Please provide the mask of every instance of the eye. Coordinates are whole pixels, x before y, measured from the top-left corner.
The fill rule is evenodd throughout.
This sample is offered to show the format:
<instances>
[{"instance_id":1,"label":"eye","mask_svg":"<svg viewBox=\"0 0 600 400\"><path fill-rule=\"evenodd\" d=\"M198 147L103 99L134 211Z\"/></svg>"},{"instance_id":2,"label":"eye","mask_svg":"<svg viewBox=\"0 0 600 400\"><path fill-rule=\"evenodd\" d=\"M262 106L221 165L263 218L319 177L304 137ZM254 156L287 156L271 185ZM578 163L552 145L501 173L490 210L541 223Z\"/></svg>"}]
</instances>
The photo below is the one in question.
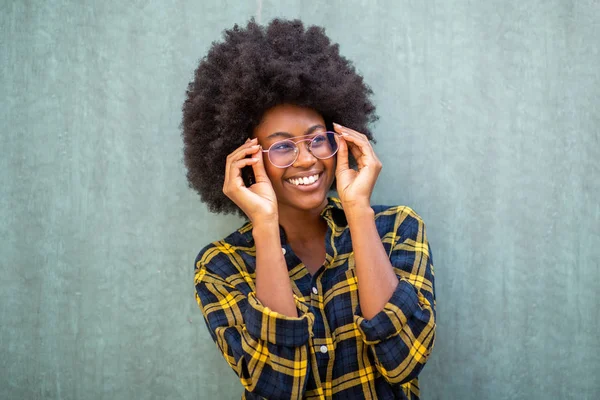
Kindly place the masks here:
<instances>
[{"instance_id":1,"label":"eye","mask_svg":"<svg viewBox=\"0 0 600 400\"><path fill-rule=\"evenodd\" d=\"M272 145L270 149L271 151L284 152L291 152L295 151L296 146L293 142L285 140L283 141L277 142Z\"/></svg>"},{"instance_id":2,"label":"eye","mask_svg":"<svg viewBox=\"0 0 600 400\"><path fill-rule=\"evenodd\" d=\"M326 143L327 142L327 138L325 134L319 134L312 139L312 146L320 146Z\"/></svg>"}]
</instances>

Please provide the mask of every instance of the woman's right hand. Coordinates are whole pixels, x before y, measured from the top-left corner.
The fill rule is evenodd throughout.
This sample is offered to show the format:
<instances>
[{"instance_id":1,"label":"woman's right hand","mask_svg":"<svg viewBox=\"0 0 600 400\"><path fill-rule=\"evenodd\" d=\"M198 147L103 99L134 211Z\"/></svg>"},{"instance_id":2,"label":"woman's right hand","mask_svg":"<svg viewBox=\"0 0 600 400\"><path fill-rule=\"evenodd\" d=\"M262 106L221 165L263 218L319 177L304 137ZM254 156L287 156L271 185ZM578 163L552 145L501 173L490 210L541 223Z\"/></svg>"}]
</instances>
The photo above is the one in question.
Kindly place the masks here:
<instances>
[{"instance_id":1,"label":"woman's right hand","mask_svg":"<svg viewBox=\"0 0 600 400\"><path fill-rule=\"evenodd\" d=\"M264 222L265 221L278 223L278 211L276 195L264 167L262 150L255 139L248 140L241 146L228 155L226 163L225 178L223 189L223 193L235 203L248 217L254 225L258 221ZM242 177L241 169L247 166L251 166L255 176L256 183L249 187L246 187ZM249 154L252 158L246 158Z\"/></svg>"}]
</instances>

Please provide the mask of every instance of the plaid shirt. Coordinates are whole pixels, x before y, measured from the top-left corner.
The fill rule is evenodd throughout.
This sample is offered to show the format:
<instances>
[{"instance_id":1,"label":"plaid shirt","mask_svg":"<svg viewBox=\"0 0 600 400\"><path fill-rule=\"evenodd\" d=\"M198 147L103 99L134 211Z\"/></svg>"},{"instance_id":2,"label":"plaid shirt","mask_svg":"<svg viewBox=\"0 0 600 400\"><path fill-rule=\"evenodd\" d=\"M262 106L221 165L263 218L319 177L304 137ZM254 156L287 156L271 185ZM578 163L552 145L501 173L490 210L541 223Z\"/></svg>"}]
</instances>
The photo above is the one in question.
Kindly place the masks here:
<instances>
[{"instance_id":1,"label":"plaid shirt","mask_svg":"<svg viewBox=\"0 0 600 400\"><path fill-rule=\"evenodd\" d=\"M286 241L284 230L280 229L282 246L292 285L299 317L293 318L277 313L262 305L255 295L255 249L250 222L223 240L210 244L199 253L195 263L196 297L211 335L227 362L240 378L246 390L242 399L419 399L418 375L425 363L433 346L435 331L435 302L433 265L424 225L420 217L411 208L373 206L377 229L399 281L397 288L382 311L369 320L362 317L359 304L353 251L349 228L339 200L331 197L321 215L328 224L326 239L326 260L324 266L312 277Z\"/></svg>"}]
</instances>

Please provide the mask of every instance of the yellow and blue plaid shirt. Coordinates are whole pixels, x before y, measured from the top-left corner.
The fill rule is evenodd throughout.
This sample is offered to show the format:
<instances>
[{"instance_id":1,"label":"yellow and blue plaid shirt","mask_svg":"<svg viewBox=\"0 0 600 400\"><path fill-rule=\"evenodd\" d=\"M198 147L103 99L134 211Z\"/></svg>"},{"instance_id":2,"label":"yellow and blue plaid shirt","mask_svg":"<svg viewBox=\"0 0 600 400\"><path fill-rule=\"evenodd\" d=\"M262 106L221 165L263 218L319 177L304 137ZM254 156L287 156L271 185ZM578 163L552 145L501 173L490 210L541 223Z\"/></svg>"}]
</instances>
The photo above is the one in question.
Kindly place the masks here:
<instances>
[{"instance_id":1,"label":"yellow and blue plaid shirt","mask_svg":"<svg viewBox=\"0 0 600 400\"><path fill-rule=\"evenodd\" d=\"M314 276L309 273L286 241L285 232L281 229L281 241L299 317L293 318L277 313L262 305L255 295L255 249L252 233L252 225L248 223L225 239L212 243L200 251L195 263L196 297L211 335L227 362L240 378L245 390L244 399L419 399L418 375L433 348L435 332L435 302L433 265L424 225L420 217L409 207L373 206L377 229L399 281L397 288L382 311L368 321L361 316L351 238L341 203L338 199L330 198L321 215L328 224L326 239L326 262Z\"/></svg>"}]
</instances>

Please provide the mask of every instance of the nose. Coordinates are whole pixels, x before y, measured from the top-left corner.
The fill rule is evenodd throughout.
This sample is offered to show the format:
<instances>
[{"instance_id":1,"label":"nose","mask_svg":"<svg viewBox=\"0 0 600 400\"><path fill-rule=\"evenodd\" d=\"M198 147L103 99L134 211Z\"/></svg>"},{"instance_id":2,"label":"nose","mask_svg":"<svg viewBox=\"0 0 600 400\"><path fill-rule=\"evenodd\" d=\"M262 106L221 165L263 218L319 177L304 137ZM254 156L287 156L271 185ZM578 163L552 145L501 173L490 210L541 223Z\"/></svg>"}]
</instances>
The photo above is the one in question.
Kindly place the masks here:
<instances>
[{"instance_id":1,"label":"nose","mask_svg":"<svg viewBox=\"0 0 600 400\"><path fill-rule=\"evenodd\" d=\"M299 150L298 155L296 160L293 164L294 167L305 168L314 165L317 159L310 151L308 147L308 142L297 143L297 145Z\"/></svg>"}]
</instances>

